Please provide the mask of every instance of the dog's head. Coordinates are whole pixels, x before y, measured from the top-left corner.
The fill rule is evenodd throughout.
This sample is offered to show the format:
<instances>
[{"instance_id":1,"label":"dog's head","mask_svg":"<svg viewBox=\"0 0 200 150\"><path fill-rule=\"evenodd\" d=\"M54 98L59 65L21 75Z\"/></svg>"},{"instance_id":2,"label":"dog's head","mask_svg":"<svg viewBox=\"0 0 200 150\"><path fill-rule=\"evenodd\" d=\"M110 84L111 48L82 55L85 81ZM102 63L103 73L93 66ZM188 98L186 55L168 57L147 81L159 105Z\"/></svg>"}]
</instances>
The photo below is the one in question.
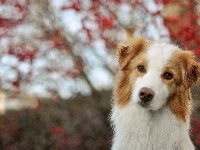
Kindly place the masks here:
<instances>
[{"instance_id":1,"label":"dog's head","mask_svg":"<svg viewBox=\"0 0 200 150\"><path fill-rule=\"evenodd\" d=\"M119 66L118 81L115 90L115 94L118 104L122 106L129 104L134 104L145 109L153 110L157 110L162 108L165 106L169 106L172 112L176 114L176 116L182 119L185 117L185 113L188 113L189 93L189 88L194 84L195 84L200 77L200 63L196 62L195 55L190 51L182 51L179 47L172 45L161 43L152 42L148 41L143 38L131 39L127 45L121 45L118 47L119 59Z\"/></svg>"}]
</instances>

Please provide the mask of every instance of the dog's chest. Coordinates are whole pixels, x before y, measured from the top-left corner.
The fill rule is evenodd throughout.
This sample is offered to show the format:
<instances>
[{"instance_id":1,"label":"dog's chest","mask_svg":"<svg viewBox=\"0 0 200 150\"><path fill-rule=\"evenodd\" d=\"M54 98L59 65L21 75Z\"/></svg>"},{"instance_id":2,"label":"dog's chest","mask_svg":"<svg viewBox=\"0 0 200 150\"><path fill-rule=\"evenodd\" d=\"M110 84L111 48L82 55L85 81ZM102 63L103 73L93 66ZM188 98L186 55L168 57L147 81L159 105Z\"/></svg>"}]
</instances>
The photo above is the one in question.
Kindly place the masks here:
<instances>
[{"instance_id":1,"label":"dog's chest","mask_svg":"<svg viewBox=\"0 0 200 150\"><path fill-rule=\"evenodd\" d=\"M187 136L187 129L185 129L186 133L185 133L180 132L185 130L181 129L181 128L188 128L185 126L180 126L179 122L176 119L167 109L160 112L154 113L150 113L146 110L140 109L133 107L127 106L129 107L121 109L117 108L114 108L112 116L112 119L115 126L115 137L113 146L113 150L123 149L130 150L134 149L137 150L146 150L161 149L165 150L172 149L176 149L177 145L180 141L178 141L182 135L186 134Z\"/></svg>"}]
</instances>

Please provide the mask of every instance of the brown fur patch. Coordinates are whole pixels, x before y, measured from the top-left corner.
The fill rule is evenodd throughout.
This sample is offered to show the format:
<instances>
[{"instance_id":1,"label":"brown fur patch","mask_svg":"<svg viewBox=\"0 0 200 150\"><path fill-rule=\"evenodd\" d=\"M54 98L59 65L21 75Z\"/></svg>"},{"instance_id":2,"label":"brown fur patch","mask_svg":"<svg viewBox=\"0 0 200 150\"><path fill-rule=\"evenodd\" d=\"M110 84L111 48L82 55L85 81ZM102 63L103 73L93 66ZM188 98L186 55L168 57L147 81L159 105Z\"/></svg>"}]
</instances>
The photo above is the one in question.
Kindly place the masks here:
<instances>
[{"instance_id":1,"label":"brown fur patch","mask_svg":"<svg viewBox=\"0 0 200 150\"><path fill-rule=\"evenodd\" d=\"M195 59L195 55L191 52L187 51L177 51L174 55L169 64L170 68L172 68L172 73L174 74L174 78L172 84L169 84L170 97L168 103L170 109L175 116L179 119L185 122L187 117L190 113L189 105L191 100L190 95L190 87L197 82L198 79L200 75L199 69L199 65Z\"/></svg>"},{"instance_id":2,"label":"brown fur patch","mask_svg":"<svg viewBox=\"0 0 200 150\"><path fill-rule=\"evenodd\" d=\"M140 37L135 39L129 40L129 41L128 45L120 44L117 49L118 50L119 58L119 69L122 70L126 69L126 68L130 62L133 58L135 56L142 52L142 51L147 48L146 47L148 44L148 40L147 42L144 38Z\"/></svg>"},{"instance_id":3,"label":"brown fur patch","mask_svg":"<svg viewBox=\"0 0 200 150\"><path fill-rule=\"evenodd\" d=\"M171 97L171 98L168 102L169 107L173 114L175 114L175 115L178 119L183 121L185 122L187 117L190 113L190 109L189 107L191 99L190 96L190 92L189 90L185 90L184 86L180 85L177 87L177 91L175 95Z\"/></svg>"},{"instance_id":4,"label":"brown fur patch","mask_svg":"<svg viewBox=\"0 0 200 150\"><path fill-rule=\"evenodd\" d=\"M131 95L132 85L130 81L131 73L132 72L125 72L127 73L122 74L124 73L119 73L117 76L118 80L114 90L114 98L119 105L122 106L123 106L128 103L131 97Z\"/></svg>"},{"instance_id":5,"label":"brown fur patch","mask_svg":"<svg viewBox=\"0 0 200 150\"><path fill-rule=\"evenodd\" d=\"M146 64L146 60L144 56L144 52L145 52L147 47L148 47L149 42L148 42L143 38L139 38L131 41L129 42L127 46L125 45L121 45L118 47L119 55L119 63L120 69L116 77L118 79L117 80L114 91L114 98L118 104L118 105L123 106L127 104L130 100L132 93L131 94L133 86L133 85L136 80L138 77L143 75L142 73L138 72L137 67L137 66L143 64L141 65L147 66Z\"/></svg>"}]
</instances>

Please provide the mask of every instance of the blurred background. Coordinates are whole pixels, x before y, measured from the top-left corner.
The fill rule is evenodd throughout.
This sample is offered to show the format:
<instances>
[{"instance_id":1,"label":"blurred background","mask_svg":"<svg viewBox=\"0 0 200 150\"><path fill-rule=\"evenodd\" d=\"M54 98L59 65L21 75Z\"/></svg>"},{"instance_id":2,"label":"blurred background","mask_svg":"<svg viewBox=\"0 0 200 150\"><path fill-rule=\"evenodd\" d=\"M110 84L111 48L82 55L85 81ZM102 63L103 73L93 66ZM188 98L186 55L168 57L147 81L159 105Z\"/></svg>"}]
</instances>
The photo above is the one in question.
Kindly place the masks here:
<instances>
[{"instance_id":1,"label":"blurred background","mask_svg":"<svg viewBox=\"0 0 200 150\"><path fill-rule=\"evenodd\" d=\"M196 0L89 0L0 0L0 149L5 150L101 150L110 149L112 133L109 121L110 104L111 102L114 77L118 67L117 60L117 55L115 49L116 45L124 40L124 29L126 29L134 31L133 37L142 36L151 40L175 43L185 49L193 51L200 61L200 2ZM200 124L199 120L200 104L200 85L198 84L192 90L195 110L192 119L192 138L196 146L200 149Z\"/></svg>"}]
</instances>

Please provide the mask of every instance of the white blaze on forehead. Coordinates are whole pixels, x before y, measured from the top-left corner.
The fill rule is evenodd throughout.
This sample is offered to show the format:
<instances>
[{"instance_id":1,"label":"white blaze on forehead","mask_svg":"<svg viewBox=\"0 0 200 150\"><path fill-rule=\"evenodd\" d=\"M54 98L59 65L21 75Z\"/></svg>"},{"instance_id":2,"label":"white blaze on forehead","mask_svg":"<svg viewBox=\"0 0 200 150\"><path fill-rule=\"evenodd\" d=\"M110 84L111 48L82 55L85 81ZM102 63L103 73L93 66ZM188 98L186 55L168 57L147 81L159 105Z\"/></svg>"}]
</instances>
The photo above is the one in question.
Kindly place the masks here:
<instances>
[{"instance_id":1,"label":"white blaze on forehead","mask_svg":"<svg viewBox=\"0 0 200 150\"><path fill-rule=\"evenodd\" d=\"M155 69L159 69L159 70L163 68L163 67L168 61L172 56L174 52L178 49L178 47L164 43L155 43L151 45L148 49L147 53L148 63L148 67L151 68L153 67Z\"/></svg>"}]
</instances>

